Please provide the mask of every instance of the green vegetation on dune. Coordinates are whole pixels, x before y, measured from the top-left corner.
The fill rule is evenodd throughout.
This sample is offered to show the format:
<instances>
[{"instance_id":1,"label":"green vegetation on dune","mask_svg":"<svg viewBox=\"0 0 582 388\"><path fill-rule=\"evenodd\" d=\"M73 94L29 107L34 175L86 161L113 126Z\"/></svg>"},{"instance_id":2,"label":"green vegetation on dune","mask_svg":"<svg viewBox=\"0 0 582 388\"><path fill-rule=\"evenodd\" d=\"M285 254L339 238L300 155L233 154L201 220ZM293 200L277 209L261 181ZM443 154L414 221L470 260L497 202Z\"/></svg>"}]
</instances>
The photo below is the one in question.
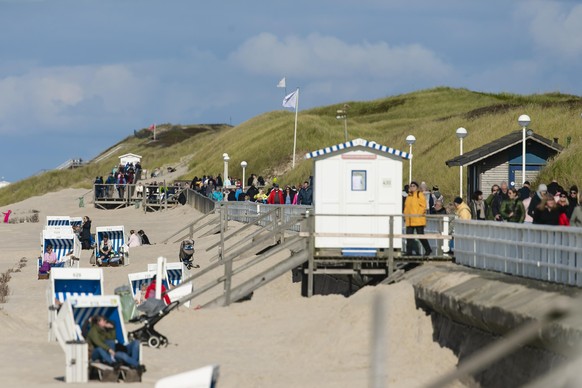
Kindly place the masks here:
<instances>
[{"instance_id":1,"label":"green vegetation on dune","mask_svg":"<svg viewBox=\"0 0 582 388\"><path fill-rule=\"evenodd\" d=\"M231 176L242 177L241 160L247 161L246 174L255 173L269 179L277 176L281 183L298 184L311 174L312 162L304 159L306 153L344 141L344 122L336 119L336 111L347 105L348 134L350 139L359 137L402 150L408 151L405 137L411 133L417 140L413 147L413 179L439 186L447 198L452 198L458 190L459 168L448 168L444 162L459 154L459 142L454 132L461 126L467 128L469 134L464 140L465 152L485 144L513 131L520 130L516 120L522 113L532 117L531 130L549 139L556 138L564 146L568 137L572 141L566 151L550 163L540 176L540 181L547 182L556 178L562 185L582 184L582 174L575 168L582 159L582 99L577 96L554 93L527 95L483 93L445 87L440 87L369 101L351 101L299 111L295 168L291 169L295 112L281 110L262 114L234 127L226 125L158 125L157 142L150 141L151 133L144 129L118 143L121 148L105 158L74 170L52 171L14 183L0 191L0 206L49 192L71 187L91 188L95 176L107 174L118 161L118 156L129 152L142 155L144 168L151 170L158 167L186 165L188 170L183 179L206 174L215 175L223 171L222 153L230 155L229 172ZM404 163L404 177L408 178L408 163Z\"/></svg>"}]
</instances>

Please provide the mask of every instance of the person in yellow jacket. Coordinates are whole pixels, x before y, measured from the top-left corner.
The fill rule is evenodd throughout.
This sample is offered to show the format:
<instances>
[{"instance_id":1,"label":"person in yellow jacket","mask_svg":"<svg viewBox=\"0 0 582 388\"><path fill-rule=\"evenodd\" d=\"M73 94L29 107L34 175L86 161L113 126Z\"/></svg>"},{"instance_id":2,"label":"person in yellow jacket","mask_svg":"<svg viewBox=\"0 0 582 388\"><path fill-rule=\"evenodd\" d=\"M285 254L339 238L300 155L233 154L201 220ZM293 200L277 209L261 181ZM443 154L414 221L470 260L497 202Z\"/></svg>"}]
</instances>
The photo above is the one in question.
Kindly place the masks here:
<instances>
[{"instance_id":1,"label":"person in yellow jacket","mask_svg":"<svg viewBox=\"0 0 582 388\"><path fill-rule=\"evenodd\" d=\"M472 219L472 215L471 211L469 207L463 200L461 197L457 197L454 199L455 213L458 219L470 220Z\"/></svg>"},{"instance_id":2,"label":"person in yellow jacket","mask_svg":"<svg viewBox=\"0 0 582 388\"><path fill-rule=\"evenodd\" d=\"M405 216L406 228L406 234L424 234L424 228L426 225L426 199L423 193L419 192L417 183L413 181L409 186L409 192L406 198L403 212ZM406 255L410 256L413 255L413 245L414 239L408 238L406 240ZM424 255L429 256L432 252L427 239L419 239L424 249Z\"/></svg>"}]
</instances>

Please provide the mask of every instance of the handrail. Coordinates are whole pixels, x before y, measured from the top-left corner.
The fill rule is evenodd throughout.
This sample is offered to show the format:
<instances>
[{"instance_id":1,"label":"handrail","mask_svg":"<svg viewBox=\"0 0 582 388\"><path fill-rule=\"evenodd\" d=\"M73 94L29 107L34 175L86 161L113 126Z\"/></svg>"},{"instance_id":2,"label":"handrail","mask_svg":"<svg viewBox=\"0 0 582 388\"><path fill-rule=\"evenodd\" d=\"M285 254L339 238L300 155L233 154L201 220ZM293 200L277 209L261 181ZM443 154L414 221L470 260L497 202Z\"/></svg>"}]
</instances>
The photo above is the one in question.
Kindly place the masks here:
<instances>
[{"instance_id":1,"label":"handrail","mask_svg":"<svg viewBox=\"0 0 582 388\"><path fill-rule=\"evenodd\" d=\"M508 273L519 276L557 283L582 287L582 252L580 248L582 239L582 228L561 226L540 225L487 221L472 221L464 220L456 223L454 233L456 262L461 264L476 268L484 269Z\"/></svg>"}]
</instances>

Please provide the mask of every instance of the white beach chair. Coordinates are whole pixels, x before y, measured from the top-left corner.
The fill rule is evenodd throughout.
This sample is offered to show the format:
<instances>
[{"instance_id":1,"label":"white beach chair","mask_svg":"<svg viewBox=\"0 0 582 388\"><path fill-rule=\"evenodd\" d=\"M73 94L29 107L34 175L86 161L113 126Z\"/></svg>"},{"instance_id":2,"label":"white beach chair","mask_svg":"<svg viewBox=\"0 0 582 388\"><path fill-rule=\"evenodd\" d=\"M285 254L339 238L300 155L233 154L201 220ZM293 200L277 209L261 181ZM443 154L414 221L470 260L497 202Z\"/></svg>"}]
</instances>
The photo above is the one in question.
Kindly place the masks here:
<instances>
[{"instance_id":1,"label":"white beach chair","mask_svg":"<svg viewBox=\"0 0 582 388\"><path fill-rule=\"evenodd\" d=\"M124 324L119 296L115 295L104 295L100 296L78 296L67 299L60 309L55 325L56 338L66 354L66 373L65 378L66 382L87 382L92 368L97 378L104 380L105 373L115 373L112 367L96 362L89 362L88 346L83 335L83 329L89 330L88 323L90 318L96 315L100 315L115 323L117 342L121 344L128 344L128 336ZM126 368L122 367L119 375L114 375L111 380L116 381L119 377L127 382L141 381L140 376ZM141 344L139 350L139 361L141 365Z\"/></svg>"},{"instance_id":2,"label":"white beach chair","mask_svg":"<svg viewBox=\"0 0 582 388\"><path fill-rule=\"evenodd\" d=\"M70 228L52 227L42 231L41 236L42 246L41 255L37 261L37 274L42 262L46 248L49 244L53 246L53 251L57 258L57 263L63 263L63 267L79 267L79 261L81 253L81 244L78 238Z\"/></svg>"},{"instance_id":3,"label":"white beach chair","mask_svg":"<svg viewBox=\"0 0 582 388\"><path fill-rule=\"evenodd\" d=\"M174 287L179 286L186 277L186 268L182 262L173 262L171 263L165 263L165 278L170 287L166 286L168 290L168 295L171 301L176 301L193 292L193 285L191 281L181 287L176 289ZM157 272L158 263L150 263L148 266L148 272ZM182 304L187 307L190 307L190 300Z\"/></svg>"},{"instance_id":4,"label":"white beach chair","mask_svg":"<svg viewBox=\"0 0 582 388\"><path fill-rule=\"evenodd\" d=\"M124 226L107 226L105 227L96 227L95 246L95 257L98 263L100 258L99 248L104 235L107 235L112 245L112 258L119 259L119 263L125 265L129 265L129 249L127 246L125 239Z\"/></svg>"},{"instance_id":5,"label":"white beach chair","mask_svg":"<svg viewBox=\"0 0 582 388\"><path fill-rule=\"evenodd\" d=\"M216 387L219 376L219 365L209 365L204 367L178 374L162 378L155 383L155 388L212 388Z\"/></svg>"},{"instance_id":6,"label":"white beach chair","mask_svg":"<svg viewBox=\"0 0 582 388\"><path fill-rule=\"evenodd\" d=\"M49 341L55 341L54 322L57 317L57 312L62 304L70 297L103 295L103 271L99 268L52 268L50 276L51 282L47 291L48 313L49 330L48 337Z\"/></svg>"}]
</instances>

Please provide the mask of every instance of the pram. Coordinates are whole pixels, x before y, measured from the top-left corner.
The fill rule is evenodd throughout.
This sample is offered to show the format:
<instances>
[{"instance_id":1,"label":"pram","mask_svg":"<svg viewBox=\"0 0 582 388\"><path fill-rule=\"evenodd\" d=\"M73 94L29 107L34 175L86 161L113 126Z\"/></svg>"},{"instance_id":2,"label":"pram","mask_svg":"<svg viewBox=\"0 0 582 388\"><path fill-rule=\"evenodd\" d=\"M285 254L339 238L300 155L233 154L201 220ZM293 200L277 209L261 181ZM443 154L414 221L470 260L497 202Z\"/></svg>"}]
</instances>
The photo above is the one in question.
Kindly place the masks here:
<instances>
[{"instance_id":1,"label":"pram","mask_svg":"<svg viewBox=\"0 0 582 388\"><path fill-rule=\"evenodd\" d=\"M199 266L194 266L192 257L195 251L194 248L194 240L186 239L181 242L179 257L180 261L182 261L188 270L195 268L199 268Z\"/></svg>"},{"instance_id":2,"label":"pram","mask_svg":"<svg viewBox=\"0 0 582 388\"><path fill-rule=\"evenodd\" d=\"M159 321L180 305L180 301L175 301L166 306L162 300L151 298L148 299L137 308L141 311L145 313L137 318L130 320L130 322L143 322L144 326L128 333L130 340L135 339L153 348L157 348L161 346L166 346L169 344L167 337L156 331L154 327Z\"/></svg>"}]
</instances>

